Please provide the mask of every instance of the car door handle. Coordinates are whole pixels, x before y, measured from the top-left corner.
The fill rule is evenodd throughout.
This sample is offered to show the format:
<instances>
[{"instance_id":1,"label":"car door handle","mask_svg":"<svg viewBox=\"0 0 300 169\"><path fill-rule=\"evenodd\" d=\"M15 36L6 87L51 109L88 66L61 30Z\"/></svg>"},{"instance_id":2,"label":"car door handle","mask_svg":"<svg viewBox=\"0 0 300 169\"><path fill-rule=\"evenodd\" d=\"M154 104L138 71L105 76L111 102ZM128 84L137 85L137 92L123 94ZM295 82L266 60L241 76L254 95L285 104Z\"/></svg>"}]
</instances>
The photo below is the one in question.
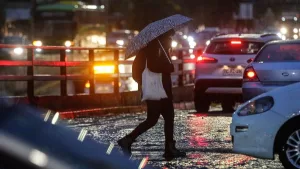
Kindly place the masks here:
<instances>
[{"instance_id":1,"label":"car door handle","mask_svg":"<svg viewBox=\"0 0 300 169\"><path fill-rule=\"evenodd\" d=\"M246 132L248 130L248 126L236 126L235 131L238 132Z\"/></svg>"}]
</instances>

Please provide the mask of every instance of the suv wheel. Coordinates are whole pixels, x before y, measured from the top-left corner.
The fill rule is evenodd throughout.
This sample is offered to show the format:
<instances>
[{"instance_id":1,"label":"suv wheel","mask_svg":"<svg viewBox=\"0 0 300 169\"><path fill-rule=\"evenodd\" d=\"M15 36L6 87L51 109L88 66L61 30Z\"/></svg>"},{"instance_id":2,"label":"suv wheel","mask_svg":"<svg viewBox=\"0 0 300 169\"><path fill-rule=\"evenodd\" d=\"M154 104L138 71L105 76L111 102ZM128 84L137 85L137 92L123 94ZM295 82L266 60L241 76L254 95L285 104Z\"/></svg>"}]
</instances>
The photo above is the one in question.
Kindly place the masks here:
<instances>
[{"instance_id":1,"label":"suv wheel","mask_svg":"<svg viewBox=\"0 0 300 169\"><path fill-rule=\"evenodd\" d=\"M279 151L279 158L285 168L294 169L299 169L300 167L300 125L299 127L296 123L295 125L291 125L287 130L283 132L284 134L282 138L282 143L281 147Z\"/></svg>"},{"instance_id":2,"label":"suv wheel","mask_svg":"<svg viewBox=\"0 0 300 169\"><path fill-rule=\"evenodd\" d=\"M199 113L204 112L208 112L211 102L205 93L203 93L195 92L194 95L194 102L195 108L198 114Z\"/></svg>"}]
</instances>

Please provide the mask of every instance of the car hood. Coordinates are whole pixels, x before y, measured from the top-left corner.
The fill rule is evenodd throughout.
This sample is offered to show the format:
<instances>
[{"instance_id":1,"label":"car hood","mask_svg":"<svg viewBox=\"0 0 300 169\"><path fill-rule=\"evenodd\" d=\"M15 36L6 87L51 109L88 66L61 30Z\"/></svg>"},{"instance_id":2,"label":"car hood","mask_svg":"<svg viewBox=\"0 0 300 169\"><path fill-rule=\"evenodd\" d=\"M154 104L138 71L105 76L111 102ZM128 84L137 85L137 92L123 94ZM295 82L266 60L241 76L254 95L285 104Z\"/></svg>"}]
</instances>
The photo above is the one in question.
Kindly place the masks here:
<instances>
[{"instance_id":1,"label":"car hood","mask_svg":"<svg viewBox=\"0 0 300 169\"><path fill-rule=\"evenodd\" d=\"M282 115L287 118L291 118L291 117L296 115L300 115L300 106L299 102L300 98L300 82L281 87L279 87L275 89L257 96L239 106L240 107L236 110L238 111L247 104L265 96L269 96L273 97L274 101L274 105L272 108L272 110Z\"/></svg>"}]
</instances>

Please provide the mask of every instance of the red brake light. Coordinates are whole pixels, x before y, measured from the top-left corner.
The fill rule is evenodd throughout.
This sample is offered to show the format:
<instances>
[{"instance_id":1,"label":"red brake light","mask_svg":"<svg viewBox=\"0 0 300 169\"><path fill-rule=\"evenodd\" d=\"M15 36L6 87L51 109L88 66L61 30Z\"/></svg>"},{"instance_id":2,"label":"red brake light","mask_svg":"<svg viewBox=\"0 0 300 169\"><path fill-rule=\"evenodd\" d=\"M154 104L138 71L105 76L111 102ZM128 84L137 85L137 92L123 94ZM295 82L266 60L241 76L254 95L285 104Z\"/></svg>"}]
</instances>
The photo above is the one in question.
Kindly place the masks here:
<instances>
[{"instance_id":1,"label":"red brake light","mask_svg":"<svg viewBox=\"0 0 300 169\"><path fill-rule=\"evenodd\" d=\"M249 67L247 68L246 68L244 72L243 81L247 81L245 82L250 81L259 81L259 80L255 71L253 67Z\"/></svg>"},{"instance_id":2,"label":"red brake light","mask_svg":"<svg viewBox=\"0 0 300 169\"><path fill-rule=\"evenodd\" d=\"M247 77L252 78L256 75L255 74L253 71L249 71L248 73L247 71Z\"/></svg>"},{"instance_id":3,"label":"red brake light","mask_svg":"<svg viewBox=\"0 0 300 169\"><path fill-rule=\"evenodd\" d=\"M197 62L206 63L216 63L217 61L217 59L210 57L199 56L197 59Z\"/></svg>"},{"instance_id":4,"label":"red brake light","mask_svg":"<svg viewBox=\"0 0 300 169\"><path fill-rule=\"evenodd\" d=\"M232 45L236 45L241 44L241 41L231 41L231 43Z\"/></svg>"}]
</instances>

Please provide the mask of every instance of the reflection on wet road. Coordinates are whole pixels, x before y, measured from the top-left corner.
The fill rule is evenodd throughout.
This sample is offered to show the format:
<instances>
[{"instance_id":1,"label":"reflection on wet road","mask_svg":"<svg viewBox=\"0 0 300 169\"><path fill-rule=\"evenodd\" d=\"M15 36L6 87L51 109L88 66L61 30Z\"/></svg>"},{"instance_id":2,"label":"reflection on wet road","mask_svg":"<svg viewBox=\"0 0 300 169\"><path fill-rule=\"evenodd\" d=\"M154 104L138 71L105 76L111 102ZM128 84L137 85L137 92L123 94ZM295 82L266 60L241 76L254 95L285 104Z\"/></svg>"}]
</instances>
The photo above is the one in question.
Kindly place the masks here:
<instances>
[{"instance_id":1,"label":"reflection on wet road","mask_svg":"<svg viewBox=\"0 0 300 169\"><path fill-rule=\"evenodd\" d=\"M187 158L180 158L168 162L163 160L162 156L164 149L163 119L160 119L156 126L138 138L132 147L133 153L133 158L137 159L141 159L147 156L149 157L149 164L163 168L163 167L180 169L193 168L210 168L208 169L222 168L283 168L277 157L275 161L258 159L243 155L233 154L232 149L231 138L229 134L229 125L231 121L231 115L221 115L219 112L217 116L214 116L202 114L194 114L190 111L176 110L175 125L175 131L174 135L177 142L177 147L187 152ZM92 137L99 142L107 144L111 142L117 143L116 141L130 131L146 118L145 113L140 113L138 114L132 114L94 118L89 118L70 120L68 121L69 127L78 130L84 129L88 130L88 135Z\"/></svg>"}]
</instances>

